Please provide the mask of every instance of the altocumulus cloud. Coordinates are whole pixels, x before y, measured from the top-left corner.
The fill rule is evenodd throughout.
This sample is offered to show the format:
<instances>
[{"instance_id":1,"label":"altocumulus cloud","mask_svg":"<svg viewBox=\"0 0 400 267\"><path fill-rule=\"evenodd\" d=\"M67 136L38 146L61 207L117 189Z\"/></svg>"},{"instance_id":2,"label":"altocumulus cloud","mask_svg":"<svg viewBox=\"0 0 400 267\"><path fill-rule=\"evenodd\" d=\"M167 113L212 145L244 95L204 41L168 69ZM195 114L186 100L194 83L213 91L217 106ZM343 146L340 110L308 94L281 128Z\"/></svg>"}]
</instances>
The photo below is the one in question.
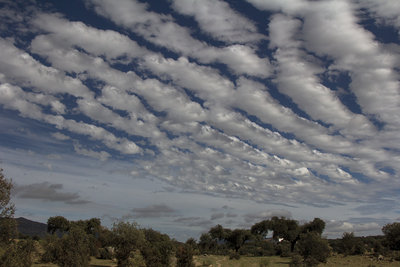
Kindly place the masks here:
<instances>
[{"instance_id":1,"label":"altocumulus cloud","mask_svg":"<svg viewBox=\"0 0 400 267\"><path fill-rule=\"evenodd\" d=\"M174 190L157 193L167 195L200 194L214 197L239 199L267 205L263 214L243 210L228 214L224 211L210 211L201 218L193 212L175 221L195 227L228 217L240 224L239 217L248 223L275 215L294 216L305 207L317 212L329 207L345 223L344 212L351 211L363 216L385 216L388 220L398 217L394 203L399 202L400 144L400 114L399 77L400 61L398 1L342 0L312 1L249 0L245 1L199 0L144 1L132 0L73 0L72 4L83 13L76 13L59 2L3 1L0 14L0 111L5 125L18 125L28 131L26 135L2 129L0 146L8 151L27 146L35 153L55 154L52 150L65 154L49 166L59 166L62 158L79 157L88 162L99 160L103 174L88 178L92 182L108 180L112 185L97 201L102 203L128 188L135 188L142 180L121 181L112 179L110 173L125 174L152 183L157 181ZM72 203L83 201L77 193L63 192L62 184L49 182L33 177L29 185L17 186L17 197ZM134 209L125 202L122 213L141 218L172 217L182 213L179 205L148 200ZM332 224L332 228L343 229L350 226ZM375 207L386 207L386 210L368 211ZM2 161L13 166L10 160L5 155ZM212 207L225 205L221 202L207 205ZM87 190L81 194L94 199ZM369 228L355 226L353 230ZM58 168L50 167L55 175Z\"/></svg>"}]
</instances>

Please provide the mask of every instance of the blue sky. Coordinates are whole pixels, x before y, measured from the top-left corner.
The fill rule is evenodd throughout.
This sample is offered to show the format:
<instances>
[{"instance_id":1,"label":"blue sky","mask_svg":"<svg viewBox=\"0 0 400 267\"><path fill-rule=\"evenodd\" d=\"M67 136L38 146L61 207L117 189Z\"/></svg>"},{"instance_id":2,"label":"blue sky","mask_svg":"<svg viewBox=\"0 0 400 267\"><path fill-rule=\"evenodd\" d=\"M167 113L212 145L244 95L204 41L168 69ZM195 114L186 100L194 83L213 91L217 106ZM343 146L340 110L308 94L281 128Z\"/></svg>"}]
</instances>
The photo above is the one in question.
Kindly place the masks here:
<instances>
[{"instance_id":1,"label":"blue sky","mask_svg":"<svg viewBox=\"0 0 400 267\"><path fill-rule=\"evenodd\" d=\"M399 80L400 58L400 1L336 0L319 1L297 0L176 0L154 1L125 0L45 1L2 1L0 6L0 163L7 177L12 178L15 184L13 200L17 208L16 215L44 222L49 216L62 215L72 220L99 217L107 227L117 220L129 220L164 232L179 240L195 237L218 223L230 228L250 227L254 223L272 216L285 216L305 222L319 216L327 222L325 236L338 237L344 232L353 232L357 235L379 234L383 224L400 220L399 202L400 198L400 93Z\"/></svg>"}]
</instances>

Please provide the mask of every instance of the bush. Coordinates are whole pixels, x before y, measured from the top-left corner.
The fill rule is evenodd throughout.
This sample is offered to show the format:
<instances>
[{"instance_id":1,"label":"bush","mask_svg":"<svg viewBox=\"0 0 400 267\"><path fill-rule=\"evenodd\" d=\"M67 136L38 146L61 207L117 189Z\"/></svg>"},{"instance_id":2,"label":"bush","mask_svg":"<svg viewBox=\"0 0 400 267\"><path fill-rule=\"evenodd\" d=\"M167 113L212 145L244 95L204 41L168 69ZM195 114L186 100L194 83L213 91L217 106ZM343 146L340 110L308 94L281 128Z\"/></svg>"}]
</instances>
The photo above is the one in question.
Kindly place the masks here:
<instances>
[{"instance_id":1,"label":"bush","mask_svg":"<svg viewBox=\"0 0 400 267\"><path fill-rule=\"evenodd\" d=\"M0 258L0 267L30 267L33 263L33 255L36 251L33 240L28 239L26 240L22 240L18 242L14 242L8 245L4 253Z\"/></svg>"},{"instance_id":2,"label":"bush","mask_svg":"<svg viewBox=\"0 0 400 267\"><path fill-rule=\"evenodd\" d=\"M131 256L131 252L140 249L144 246L145 242L145 237L143 231L139 229L137 224L133 223L125 222L119 222L113 226L112 230L113 234L113 241L115 249L115 256L118 261L118 266L124 266Z\"/></svg>"},{"instance_id":3,"label":"bush","mask_svg":"<svg viewBox=\"0 0 400 267\"><path fill-rule=\"evenodd\" d=\"M386 242L387 243L389 248L393 250L400 250L400 223L395 222L395 223L385 225L382 229L382 233L383 232L385 236Z\"/></svg>"},{"instance_id":4,"label":"bush","mask_svg":"<svg viewBox=\"0 0 400 267\"><path fill-rule=\"evenodd\" d=\"M89 266L90 245L89 238L84 230L79 227L71 227L68 233L59 238L55 235L47 236L44 247L45 248L45 252L41 259L45 262L50 262L57 263L59 266L64 267L75 266L80 267Z\"/></svg>"},{"instance_id":5,"label":"bush","mask_svg":"<svg viewBox=\"0 0 400 267\"><path fill-rule=\"evenodd\" d=\"M305 234L300 235L300 239L296 245L296 249L297 253L303 257L303 262L308 266L315 266L319 263L326 263L328 257L330 253L329 246L327 240L321 238L319 234L315 232L310 232Z\"/></svg>"},{"instance_id":6,"label":"bush","mask_svg":"<svg viewBox=\"0 0 400 267\"><path fill-rule=\"evenodd\" d=\"M293 255L292 253L291 261L289 265L291 267L297 267L302 266L303 260L302 256L298 255L300 254L295 253Z\"/></svg>"},{"instance_id":7,"label":"bush","mask_svg":"<svg viewBox=\"0 0 400 267\"><path fill-rule=\"evenodd\" d=\"M291 243L285 240L282 241L276 245L276 253L282 257L290 257L291 253Z\"/></svg>"},{"instance_id":8,"label":"bush","mask_svg":"<svg viewBox=\"0 0 400 267\"><path fill-rule=\"evenodd\" d=\"M341 253L345 255L359 255L363 254L365 250L364 245L360 238L355 237L353 233L344 233L342 237L341 241L339 244L339 253Z\"/></svg>"},{"instance_id":9,"label":"bush","mask_svg":"<svg viewBox=\"0 0 400 267\"><path fill-rule=\"evenodd\" d=\"M230 251L229 258L229 259L233 259L238 260L240 259L240 254L237 252L232 251L231 253Z\"/></svg>"},{"instance_id":10,"label":"bush","mask_svg":"<svg viewBox=\"0 0 400 267\"><path fill-rule=\"evenodd\" d=\"M111 260L113 258L113 254L106 248L99 248L98 253L99 251L99 258L102 259Z\"/></svg>"},{"instance_id":11,"label":"bush","mask_svg":"<svg viewBox=\"0 0 400 267\"><path fill-rule=\"evenodd\" d=\"M193 250L191 246L186 244L178 247L176 251L177 265L175 266L180 267L193 267L195 266L193 260Z\"/></svg>"}]
</instances>

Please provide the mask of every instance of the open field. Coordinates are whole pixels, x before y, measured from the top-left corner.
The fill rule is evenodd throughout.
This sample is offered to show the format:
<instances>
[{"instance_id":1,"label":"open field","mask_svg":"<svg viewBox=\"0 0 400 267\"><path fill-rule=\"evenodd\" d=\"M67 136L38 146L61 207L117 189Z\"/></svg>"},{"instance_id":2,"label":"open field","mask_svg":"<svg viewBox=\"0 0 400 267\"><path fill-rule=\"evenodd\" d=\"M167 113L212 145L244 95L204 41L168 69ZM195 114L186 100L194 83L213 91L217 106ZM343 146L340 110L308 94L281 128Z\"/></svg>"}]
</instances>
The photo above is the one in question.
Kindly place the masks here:
<instances>
[{"instance_id":1,"label":"open field","mask_svg":"<svg viewBox=\"0 0 400 267\"><path fill-rule=\"evenodd\" d=\"M108 260L97 259L93 257L91 257L90 265L88 266L93 267L116 267L117 265L116 261ZM55 264L45 264L39 263L41 264L34 264L33 267L57 267L57 265Z\"/></svg>"},{"instance_id":2,"label":"open field","mask_svg":"<svg viewBox=\"0 0 400 267\"><path fill-rule=\"evenodd\" d=\"M263 257L242 257L238 260L230 260L228 256L222 256L208 255L206 256L195 256L194 259L196 267L208 266L217 267L278 267L289 266L290 258L285 258L277 256ZM374 266L379 267L396 267L400 266L400 262L396 261L392 262L386 261L378 261L367 256L350 256L344 257L340 255L329 257L329 258L327 263L318 265L321 267L349 266L354 267L370 267ZM113 267L117 266L116 263L110 260L103 260L92 258L90 264L91 267ZM33 267L55 267L58 265L52 264L34 264Z\"/></svg>"},{"instance_id":3,"label":"open field","mask_svg":"<svg viewBox=\"0 0 400 267\"><path fill-rule=\"evenodd\" d=\"M266 266L270 267L289 266L290 258L285 258L277 256L265 257L242 257L238 260L229 260L229 257L225 256L219 256L210 255L206 256L196 256L195 259L196 267L204 266L221 267L257 267ZM383 267L396 267L400 266L400 262L378 261L367 256L352 256L344 257L340 255L328 257L328 262L325 264L321 264L318 266L325 267L343 266L360 267L366 267L370 266Z\"/></svg>"}]
</instances>

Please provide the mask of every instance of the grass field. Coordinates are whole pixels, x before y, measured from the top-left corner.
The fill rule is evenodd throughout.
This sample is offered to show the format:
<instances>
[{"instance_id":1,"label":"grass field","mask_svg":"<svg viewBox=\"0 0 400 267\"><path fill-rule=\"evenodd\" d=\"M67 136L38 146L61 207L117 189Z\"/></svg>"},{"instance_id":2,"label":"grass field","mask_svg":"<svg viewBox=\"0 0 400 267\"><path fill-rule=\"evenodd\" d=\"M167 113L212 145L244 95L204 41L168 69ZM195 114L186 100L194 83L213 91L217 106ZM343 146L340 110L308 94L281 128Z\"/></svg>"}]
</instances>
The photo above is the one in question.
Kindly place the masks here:
<instances>
[{"instance_id":1,"label":"grass field","mask_svg":"<svg viewBox=\"0 0 400 267\"><path fill-rule=\"evenodd\" d=\"M278 267L289 266L290 258L283 258L278 256L264 257L242 257L238 260L230 260L228 256L222 256L209 255L205 256L195 256L194 259L196 267L200 267L204 266L211 267ZM396 261L392 262L386 261L378 261L367 256L350 256L344 257L340 255L329 257L327 264L319 264L320 267L338 267L342 266L357 267L400 267L400 262ZM101 260L92 258L90 264L91 267L113 267L117 266L116 263L110 260ZM58 265L52 264L34 264L33 267L55 267Z\"/></svg>"},{"instance_id":2,"label":"grass field","mask_svg":"<svg viewBox=\"0 0 400 267\"><path fill-rule=\"evenodd\" d=\"M278 256L266 257L242 257L238 260L229 260L229 257L225 256L217 256L210 255L206 256L196 256L195 261L196 267L204 266L221 267L272 267L289 266L290 258L283 258ZM374 259L367 256L352 256L344 257L340 255L328 257L328 262L325 264L319 264L320 267L348 266L355 267L400 267L400 262L391 262L383 260L384 261L378 261Z\"/></svg>"}]
</instances>

